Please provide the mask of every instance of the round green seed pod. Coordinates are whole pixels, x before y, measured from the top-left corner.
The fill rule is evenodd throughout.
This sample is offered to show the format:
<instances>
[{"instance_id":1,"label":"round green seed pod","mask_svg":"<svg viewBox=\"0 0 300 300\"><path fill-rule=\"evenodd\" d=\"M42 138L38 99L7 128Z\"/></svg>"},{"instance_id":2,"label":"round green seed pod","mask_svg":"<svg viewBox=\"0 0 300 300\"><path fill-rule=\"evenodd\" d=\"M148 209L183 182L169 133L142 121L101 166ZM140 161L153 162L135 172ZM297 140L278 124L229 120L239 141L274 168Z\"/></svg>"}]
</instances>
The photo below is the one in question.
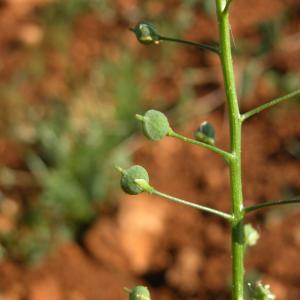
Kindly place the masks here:
<instances>
[{"instance_id":1,"label":"round green seed pod","mask_svg":"<svg viewBox=\"0 0 300 300\"><path fill-rule=\"evenodd\" d=\"M143 43L144 44L158 44L160 41L160 36L157 32L153 24L146 22L140 22L132 29L131 29L135 34L139 42Z\"/></svg>"},{"instance_id":2,"label":"round green seed pod","mask_svg":"<svg viewBox=\"0 0 300 300\"><path fill-rule=\"evenodd\" d=\"M147 287L143 286L137 286L131 290L129 294L129 299L132 300L151 300L150 293Z\"/></svg>"},{"instance_id":3,"label":"round green seed pod","mask_svg":"<svg viewBox=\"0 0 300 300\"><path fill-rule=\"evenodd\" d=\"M167 118L164 114L159 111L153 110L149 110L145 113L143 121L143 129L145 136L151 140L157 141L161 139L167 135L170 129L170 126Z\"/></svg>"},{"instance_id":4,"label":"round green seed pod","mask_svg":"<svg viewBox=\"0 0 300 300\"><path fill-rule=\"evenodd\" d=\"M195 135L195 139L201 142L213 145L215 144L215 130L213 126L209 123L206 121L205 120L195 132L194 137Z\"/></svg>"},{"instance_id":5,"label":"round green seed pod","mask_svg":"<svg viewBox=\"0 0 300 300\"><path fill-rule=\"evenodd\" d=\"M149 180L149 176L148 173L144 167L137 165L135 165L126 170L122 171L122 175L120 183L122 188L124 192L132 195L136 195L141 193L144 192L144 191L141 186L140 186L134 181L137 179L141 179L145 180L148 184Z\"/></svg>"}]
</instances>

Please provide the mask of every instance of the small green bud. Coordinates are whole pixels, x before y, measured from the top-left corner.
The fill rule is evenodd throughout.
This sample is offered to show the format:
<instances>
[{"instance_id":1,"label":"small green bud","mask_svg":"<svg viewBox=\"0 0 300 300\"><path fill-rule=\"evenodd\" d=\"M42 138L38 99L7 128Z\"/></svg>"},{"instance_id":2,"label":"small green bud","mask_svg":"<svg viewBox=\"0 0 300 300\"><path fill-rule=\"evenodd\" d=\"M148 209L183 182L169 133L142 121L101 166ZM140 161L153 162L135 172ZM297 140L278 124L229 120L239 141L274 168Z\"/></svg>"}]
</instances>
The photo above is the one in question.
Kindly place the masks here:
<instances>
[{"instance_id":1,"label":"small green bud","mask_svg":"<svg viewBox=\"0 0 300 300\"><path fill-rule=\"evenodd\" d=\"M143 131L146 137L150 139L151 140L157 141L161 139L166 136L169 132L170 130L170 126L167 118L164 114L159 111L153 110L148 110L145 114L144 116L136 115L137 119L141 121L143 124Z\"/></svg>"},{"instance_id":2,"label":"small green bud","mask_svg":"<svg viewBox=\"0 0 300 300\"><path fill-rule=\"evenodd\" d=\"M253 293L253 300L275 300L276 298L276 297L270 290L270 286L268 285L264 285L260 282L258 282L255 287Z\"/></svg>"},{"instance_id":3,"label":"small green bud","mask_svg":"<svg viewBox=\"0 0 300 300\"><path fill-rule=\"evenodd\" d=\"M137 286L132 289L127 289L126 287L125 291L129 293L129 300L151 300L150 292L149 291L147 287L143 286Z\"/></svg>"},{"instance_id":4,"label":"small green bud","mask_svg":"<svg viewBox=\"0 0 300 300\"><path fill-rule=\"evenodd\" d=\"M194 137L195 135L195 139L199 141L207 144L214 145L215 143L215 130L213 126L209 123L206 121L205 120L195 132Z\"/></svg>"},{"instance_id":5,"label":"small green bud","mask_svg":"<svg viewBox=\"0 0 300 300\"><path fill-rule=\"evenodd\" d=\"M125 193L131 194L132 195L136 195L141 193L145 191L142 187L141 185L136 183L135 180L140 179L141 179L147 183L149 182L149 176L146 170L146 169L141 166L137 165L135 165L126 170L120 169L122 168L116 168L122 173L121 182L120 180L121 187Z\"/></svg>"},{"instance_id":6,"label":"small green bud","mask_svg":"<svg viewBox=\"0 0 300 300\"><path fill-rule=\"evenodd\" d=\"M246 224L244 227L244 231L245 243L246 246L251 246L249 247L256 245L257 242L259 238L259 234L255 228L250 224Z\"/></svg>"},{"instance_id":7,"label":"small green bud","mask_svg":"<svg viewBox=\"0 0 300 300\"><path fill-rule=\"evenodd\" d=\"M160 36L157 32L155 28L151 23L145 22L139 22L135 27L131 29L135 34L139 42L143 43L144 44L150 44L154 43L155 44L159 44L160 40Z\"/></svg>"}]
</instances>

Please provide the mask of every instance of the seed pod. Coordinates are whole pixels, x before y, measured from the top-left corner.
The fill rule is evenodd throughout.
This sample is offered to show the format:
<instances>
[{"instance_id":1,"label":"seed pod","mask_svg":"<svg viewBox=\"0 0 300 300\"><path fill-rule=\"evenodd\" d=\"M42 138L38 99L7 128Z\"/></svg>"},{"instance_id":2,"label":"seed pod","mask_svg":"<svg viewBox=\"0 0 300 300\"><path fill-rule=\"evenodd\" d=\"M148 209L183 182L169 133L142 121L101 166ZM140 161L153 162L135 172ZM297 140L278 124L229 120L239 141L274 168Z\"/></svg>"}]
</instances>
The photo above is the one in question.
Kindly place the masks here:
<instances>
[{"instance_id":1,"label":"seed pod","mask_svg":"<svg viewBox=\"0 0 300 300\"><path fill-rule=\"evenodd\" d=\"M161 139L167 135L170 130L170 126L167 118L164 114L159 111L155 110L148 110L143 117L138 115L137 116L138 119L143 122L143 131L146 137L150 139L151 140L157 141Z\"/></svg>"},{"instance_id":2,"label":"seed pod","mask_svg":"<svg viewBox=\"0 0 300 300\"><path fill-rule=\"evenodd\" d=\"M209 123L206 121L200 125L200 127L194 132L195 139L201 142L213 145L215 144L215 130L213 126Z\"/></svg>"},{"instance_id":3,"label":"seed pod","mask_svg":"<svg viewBox=\"0 0 300 300\"><path fill-rule=\"evenodd\" d=\"M131 194L132 195L136 195L141 193L145 191L142 187L135 182L136 179L142 179L146 181L148 184L149 180L149 176L146 170L146 169L141 166L137 165L135 165L126 170L120 170L122 174L121 181L120 180L121 187L125 193Z\"/></svg>"},{"instance_id":4,"label":"seed pod","mask_svg":"<svg viewBox=\"0 0 300 300\"><path fill-rule=\"evenodd\" d=\"M139 22L135 27L131 29L135 34L139 42L143 43L144 44L158 44L160 41L160 36L157 32L153 24L146 22Z\"/></svg>"},{"instance_id":5,"label":"seed pod","mask_svg":"<svg viewBox=\"0 0 300 300\"><path fill-rule=\"evenodd\" d=\"M259 239L259 234L255 228L250 224L246 224L244 227L244 231L245 243L246 246L250 246L250 247L255 245L256 244L258 239Z\"/></svg>"},{"instance_id":6,"label":"seed pod","mask_svg":"<svg viewBox=\"0 0 300 300\"><path fill-rule=\"evenodd\" d=\"M129 294L129 299L132 300L151 300L150 293L147 287L143 286L137 286L130 290L128 290Z\"/></svg>"}]
</instances>

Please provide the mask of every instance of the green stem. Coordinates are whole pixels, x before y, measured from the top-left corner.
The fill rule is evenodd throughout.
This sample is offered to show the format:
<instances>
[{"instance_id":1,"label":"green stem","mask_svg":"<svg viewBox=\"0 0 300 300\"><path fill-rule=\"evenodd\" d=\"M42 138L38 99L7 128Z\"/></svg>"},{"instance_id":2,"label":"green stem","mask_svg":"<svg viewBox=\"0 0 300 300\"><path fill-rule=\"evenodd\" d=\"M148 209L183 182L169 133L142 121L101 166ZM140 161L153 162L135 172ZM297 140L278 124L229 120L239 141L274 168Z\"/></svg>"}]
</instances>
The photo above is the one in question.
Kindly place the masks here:
<instances>
[{"instance_id":1,"label":"green stem","mask_svg":"<svg viewBox=\"0 0 300 300\"><path fill-rule=\"evenodd\" d=\"M162 41L166 41L178 43L184 44L207 50L208 50L217 54L219 54L219 48L209 45L201 43L199 43L191 41L181 39L173 38L163 36L159 36L159 39Z\"/></svg>"},{"instance_id":2,"label":"green stem","mask_svg":"<svg viewBox=\"0 0 300 300\"><path fill-rule=\"evenodd\" d=\"M223 13L227 13L229 9L230 5L232 1L233 0L227 0L226 6L225 7L223 11Z\"/></svg>"},{"instance_id":3,"label":"green stem","mask_svg":"<svg viewBox=\"0 0 300 300\"><path fill-rule=\"evenodd\" d=\"M123 288L123 289L126 293L130 294L132 290L126 287Z\"/></svg>"},{"instance_id":4,"label":"green stem","mask_svg":"<svg viewBox=\"0 0 300 300\"><path fill-rule=\"evenodd\" d=\"M230 161L232 157L231 153L228 152L221 149L217 147L206 143L200 142L196 140L186 137L177 133L172 130L169 131L168 136L176 138L185 142L187 142L194 145L200 146L207 149L212 151L220 155L224 158L226 162L228 162Z\"/></svg>"},{"instance_id":5,"label":"green stem","mask_svg":"<svg viewBox=\"0 0 300 300\"><path fill-rule=\"evenodd\" d=\"M274 201L270 201L247 207L244 208L244 212L247 213L249 213L258 209L263 208L274 206L284 205L289 204L299 204L300 202L300 196L298 196L296 197L291 199Z\"/></svg>"},{"instance_id":6,"label":"green stem","mask_svg":"<svg viewBox=\"0 0 300 300\"><path fill-rule=\"evenodd\" d=\"M198 209L199 210L204 211L209 213L226 219L230 221L232 221L232 215L221 211L210 208L205 206L199 205L195 203L190 202L162 193L154 189L151 192L151 194L162 197L171 201L187 206Z\"/></svg>"},{"instance_id":7,"label":"green stem","mask_svg":"<svg viewBox=\"0 0 300 300\"><path fill-rule=\"evenodd\" d=\"M230 141L232 158L229 165L230 171L231 198L232 202L232 212L234 219L232 223L232 282L232 300L243 300L244 282L244 239L243 235L244 229L244 223L243 198L242 189L241 166L241 127L242 123L238 103L235 84L233 65L231 50L230 29L228 11L224 11L227 2L223 0L216 0L219 26L220 46L220 54L228 106L230 130Z\"/></svg>"},{"instance_id":8,"label":"green stem","mask_svg":"<svg viewBox=\"0 0 300 300\"><path fill-rule=\"evenodd\" d=\"M272 100L253 109L247 112L242 115L242 121L243 121L264 110L269 108L286 100L300 96L300 89L298 89L298 90Z\"/></svg>"}]
</instances>

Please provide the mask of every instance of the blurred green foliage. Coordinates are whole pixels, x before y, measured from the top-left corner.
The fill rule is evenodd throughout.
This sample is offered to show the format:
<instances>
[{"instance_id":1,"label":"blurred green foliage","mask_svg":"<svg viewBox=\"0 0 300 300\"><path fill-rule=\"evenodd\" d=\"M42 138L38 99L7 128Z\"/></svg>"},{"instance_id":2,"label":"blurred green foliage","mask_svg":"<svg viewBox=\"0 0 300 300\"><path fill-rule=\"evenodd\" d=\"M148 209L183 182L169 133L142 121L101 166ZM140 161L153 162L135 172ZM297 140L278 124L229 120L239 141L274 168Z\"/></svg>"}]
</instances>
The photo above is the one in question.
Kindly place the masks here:
<instances>
[{"instance_id":1,"label":"blurred green foliage","mask_svg":"<svg viewBox=\"0 0 300 300\"><path fill-rule=\"evenodd\" d=\"M119 177L112 166L117 165L128 166L130 158L129 141L136 128L137 123L133 116L145 110L143 100L155 76L164 71L168 79L176 67L176 46L158 47L146 58L135 58L132 49L128 50L126 43L123 39L116 40L117 49L112 48L112 58L103 57L94 59L91 69L84 75L77 73L70 60L71 39L76 19L86 13L91 13L104 23L126 26L147 17L142 12L144 7L149 1L142 2L133 16L116 10L117 2L106 0L65 0L52 3L39 9L36 13L44 32L44 38L42 43L27 50L28 58L9 82L0 86L1 99L7 100L7 108L2 104L2 122L8 130L5 134L25 143L27 148L24 170L32 175L37 186L37 190L22 202L21 213L18 217L14 229L0 237L0 257L6 256L22 262L34 263L39 261L62 240L75 239L80 240L84 232L93 222L101 210L104 201L111 198ZM262 23L257 29L262 41L257 47L248 46L245 40L239 40L239 46L248 63L241 80L240 90L241 98L245 98L252 92L262 73L278 86L289 91L299 85L299 74L293 73L285 74L272 68L265 69L264 56L272 50L280 37L278 33L283 21L279 18ZM167 16L158 14L153 20L162 34L181 37L195 20L194 10L202 10L210 17L214 12L214 1L183 0L175 10L169 10ZM187 71L178 87L178 98L176 104L163 102L161 96L154 94L151 105L163 110L172 109L168 114L175 125L182 125L196 113L191 99L195 99L194 86L207 83L193 80L201 73L188 77ZM49 77L48 54L58 54L68 67L59 69L61 80L65 80L69 90L66 96L50 89L51 95L41 95L41 104L30 106L22 93L22 89L28 88L27 83L38 84ZM15 170L2 167L8 186L16 182ZM299 158L299 145L295 144L293 154ZM13 117L9 118L8 110L13 111ZM212 77L211 81L215 84L216 79ZM196 71L194 66L190 73Z\"/></svg>"},{"instance_id":2,"label":"blurred green foliage","mask_svg":"<svg viewBox=\"0 0 300 300\"><path fill-rule=\"evenodd\" d=\"M26 229L26 234L16 231L2 237L2 244L7 250L7 254L15 259L31 263L38 261L62 239L79 239L85 228L91 224L97 215L101 204L114 189L117 182L114 165L129 165L130 153L126 146L126 141L133 133L137 124L134 118L135 112L143 110L141 102L141 86L136 86L134 60L125 53L117 66L105 61L97 63L93 71L93 80L101 82L100 77L105 80L101 84L105 85L107 99L114 99L113 103L109 104L100 98L103 91L99 86L93 85L93 93L89 88L90 96L88 105L95 105L94 112L81 110L77 116L72 110L72 106L66 105L64 101L53 101L48 114L42 117L31 111L35 121L34 135L31 142L33 146L27 158L27 165L41 189L41 193L37 200L28 205L19 221L21 230ZM146 80L152 76L152 71L145 65L143 74L139 74L140 81ZM101 111L101 102L103 107L106 111ZM78 102L84 100L79 97Z\"/></svg>"},{"instance_id":3,"label":"blurred green foliage","mask_svg":"<svg viewBox=\"0 0 300 300\"><path fill-rule=\"evenodd\" d=\"M85 231L93 222L101 209L102 203L106 200L111 199L119 178L113 166L120 165L125 167L130 164L130 151L127 145L137 125L134 116L136 112L142 112L144 109L141 101L143 97L142 91L154 74L154 69L148 61L137 66L134 58L128 55L126 48L124 48L116 63L104 58L96 59L87 77L73 76L70 83L75 86L68 97L53 94L43 106L23 107L23 114L27 116L25 122L12 122L7 133L24 142L29 146L26 159L27 168L33 176L39 190L37 194L30 197L22 207L14 229L0 236L1 256L27 263L37 263L62 240L76 239L80 241ZM18 86L29 81L36 82L47 76L46 59L48 45L59 45L54 48L67 58L73 19L83 12L93 9L97 1L72 1L59 2L52 4L41 11L45 25L46 44L33 48L25 65L12 80L10 86L3 87L0 94L8 99L13 99L15 106L25 102ZM15 170L6 168L1 170L8 185L16 184ZM100 2L102 7L105 1ZM108 8L110 2L106 2Z\"/></svg>"},{"instance_id":4,"label":"blurred green foliage","mask_svg":"<svg viewBox=\"0 0 300 300\"><path fill-rule=\"evenodd\" d=\"M59 24L65 26L70 26L76 17L81 14L88 11L98 12L101 16L101 18L106 18L115 16L114 2L106 0L65 0L63 1L57 1L47 7L42 9L42 18L48 26Z\"/></svg>"},{"instance_id":5,"label":"blurred green foliage","mask_svg":"<svg viewBox=\"0 0 300 300\"><path fill-rule=\"evenodd\" d=\"M146 59L137 63L123 44L114 46L119 47L117 58L96 58L87 75L72 73L78 70L69 65L71 40L76 19L86 13L91 13L103 21L111 21L116 15L116 3L103 0L69 0L54 2L37 10L37 15L40 19L44 34L43 43L28 50L28 58L8 84L1 86L0 95L11 103L8 111L15 107L19 109L13 111L13 117L6 120L7 135L25 144L28 150L26 156L26 172L33 176L37 189L32 195L28 194L21 206L21 211L12 230L2 234L0 238L1 250L1 257L7 257L25 263L37 263L62 240L76 239L80 241L85 231L93 222L99 213L104 200L111 198L119 178L113 165L121 165L125 167L130 164L130 151L127 145L137 125L134 115L145 110L142 101L144 93L155 74L156 70L151 61ZM44 101L43 105L27 106L20 86L39 85L42 80L47 80L51 74L48 55L52 53L59 54L59 58L67 63L67 68L59 70L67 85L72 86L71 91L67 96L51 90L49 95L42 95ZM2 184L12 188L18 182L17 169L1 168ZM176 24L175 33L181 29L181 24L188 24L188 18L181 18L180 22ZM163 26L174 29L170 23L163 22ZM19 122L14 121L18 115ZM158 56L164 56L159 51ZM169 48L168 53L173 53Z\"/></svg>"},{"instance_id":6,"label":"blurred green foliage","mask_svg":"<svg viewBox=\"0 0 300 300\"><path fill-rule=\"evenodd\" d=\"M258 82L263 77L266 82L276 90L284 94L292 91L298 88L300 83L299 74L295 72L281 70L271 65L267 58L270 53L279 45L281 38L280 32L282 27L288 22L288 12L282 12L277 18L269 19L259 23L256 29L256 34L260 36L259 44L251 44L251 42L244 38L239 38L239 45L238 49L235 49L237 55L241 58L246 59L246 63L242 73L239 85L239 95L242 100L251 97L256 88Z\"/></svg>"},{"instance_id":7,"label":"blurred green foliage","mask_svg":"<svg viewBox=\"0 0 300 300\"><path fill-rule=\"evenodd\" d=\"M114 168L115 165L129 166L130 162L130 141L137 125L134 115L145 111L143 100L157 71L151 60L163 60L167 56L174 55L175 47L158 48L153 57L141 60L129 54L128 46L121 40L117 40L114 46L118 57L95 57L91 68L84 76L70 63L70 52L75 21L85 14L90 13L108 24L114 24L117 14L116 3L108 0L71 0L69 1L56 1L38 9L36 13L41 23L44 35L42 43L29 49L26 62L21 65L9 82L1 86L0 93L2 98L9 101L8 111L13 110L14 119L7 116L5 127L7 135L26 145L25 171L32 175L37 189L34 193L25 195L13 229L0 235L0 256L10 258L23 263L38 263L61 241L74 239L80 242L85 232L98 216L104 200L112 199L120 178ZM34 85L38 86L52 76L52 71L49 67L49 57L53 54L66 65L65 69L60 65L57 71L67 87L71 92L64 96L54 89L49 89L47 94L41 94L42 105L27 106L20 87ZM175 35L181 35L190 22L193 5L191 3L182 9L169 21L162 20L158 23L165 30ZM7 168L0 168L1 183L11 188L18 183L18 170ZM186 104L193 96L190 86L182 89L179 104L173 115L183 115L177 111L185 108ZM160 105L165 101L160 98L151 100Z\"/></svg>"}]
</instances>

